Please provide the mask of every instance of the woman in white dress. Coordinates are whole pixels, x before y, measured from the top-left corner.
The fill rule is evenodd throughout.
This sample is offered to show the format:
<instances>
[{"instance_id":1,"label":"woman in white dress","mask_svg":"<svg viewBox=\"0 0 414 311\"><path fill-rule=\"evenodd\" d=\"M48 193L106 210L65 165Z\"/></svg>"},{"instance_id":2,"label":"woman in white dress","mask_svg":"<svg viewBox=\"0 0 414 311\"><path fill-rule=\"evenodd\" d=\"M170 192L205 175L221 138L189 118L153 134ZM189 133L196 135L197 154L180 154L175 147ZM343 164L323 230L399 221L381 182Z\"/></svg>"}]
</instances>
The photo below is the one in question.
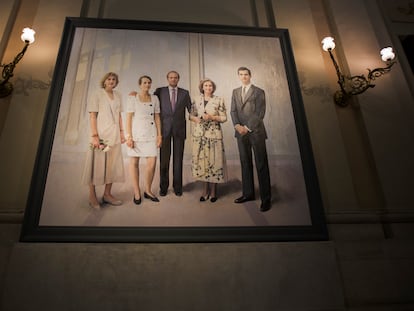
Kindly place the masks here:
<instances>
[{"instance_id":1,"label":"woman in white dress","mask_svg":"<svg viewBox=\"0 0 414 311\"><path fill-rule=\"evenodd\" d=\"M127 102L126 137L126 143L128 147L127 154L130 158L130 162L129 167L133 185L134 193L133 202L137 205L141 203L141 198L139 182L139 162L140 158L146 158L146 169L144 197L154 202L159 202L159 199L153 194L151 189L155 171L157 153L162 141L160 115L160 105L158 97L149 93L152 83L152 79L148 76L141 76L138 81L140 89L139 93L134 91L129 94Z\"/></svg>"},{"instance_id":2,"label":"woman in white dress","mask_svg":"<svg viewBox=\"0 0 414 311\"><path fill-rule=\"evenodd\" d=\"M114 205L121 205L122 201L118 200L111 194L112 184L115 182L124 182L124 170L121 146L125 141L121 113L121 95L113 89L119 84L119 79L117 73L109 72L101 80L100 85L102 89L95 93L92 98L88 102L87 107L89 114L91 137L90 144L90 148L87 153L83 176L83 183L89 185L89 205L93 208L100 208L100 204L97 198L95 186L100 185L105 185L102 203Z\"/></svg>"},{"instance_id":3,"label":"woman in white dress","mask_svg":"<svg viewBox=\"0 0 414 311\"><path fill-rule=\"evenodd\" d=\"M222 130L221 123L226 122L227 118L226 109L223 98L215 95L216 85L211 79L204 79L199 83L200 96L195 99L192 105L192 112L190 116L190 120L195 123L192 133L192 174L195 179L204 182L204 189L200 199L201 202L208 200L209 196L211 202L217 201L217 183L224 183L227 179L226 164Z\"/></svg>"}]
</instances>

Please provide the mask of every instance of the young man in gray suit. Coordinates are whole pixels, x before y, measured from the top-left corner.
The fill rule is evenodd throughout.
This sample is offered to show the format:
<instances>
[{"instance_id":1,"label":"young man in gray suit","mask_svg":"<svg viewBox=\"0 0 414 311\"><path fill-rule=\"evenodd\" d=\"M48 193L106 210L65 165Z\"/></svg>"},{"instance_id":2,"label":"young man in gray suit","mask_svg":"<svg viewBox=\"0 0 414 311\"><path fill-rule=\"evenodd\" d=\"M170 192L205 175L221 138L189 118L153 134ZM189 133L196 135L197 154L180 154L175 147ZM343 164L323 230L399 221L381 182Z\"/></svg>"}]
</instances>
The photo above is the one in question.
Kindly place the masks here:
<instances>
[{"instance_id":1,"label":"young man in gray suit","mask_svg":"<svg viewBox=\"0 0 414 311\"><path fill-rule=\"evenodd\" d=\"M265 212L271 208L271 188L266 145L267 136L263 120L266 111L265 92L261 89L251 84L251 71L245 67L240 67L237 72L242 86L233 90L231 105L231 116L235 130L235 136L237 140L241 165L242 181L242 195L233 202L240 203L255 200L254 179L253 171L252 150L254 153L255 163L258 177L261 201L260 211Z\"/></svg>"},{"instance_id":2,"label":"young man in gray suit","mask_svg":"<svg viewBox=\"0 0 414 311\"><path fill-rule=\"evenodd\" d=\"M173 146L173 185L174 191L177 196L181 196L183 190L182 179L183 161L184 145L186 137L186 123L185 110L191 112L191 99L188 91L178 87L180 75L175 71L169 71L167 75L168 86L157 88L154 93L159 98L160 104L160 111L162 136L162 144L160 150L160 195L164 197L167 193L169 185L169 169L171 154L171 143Z\"/></svg>"}]
</instances>

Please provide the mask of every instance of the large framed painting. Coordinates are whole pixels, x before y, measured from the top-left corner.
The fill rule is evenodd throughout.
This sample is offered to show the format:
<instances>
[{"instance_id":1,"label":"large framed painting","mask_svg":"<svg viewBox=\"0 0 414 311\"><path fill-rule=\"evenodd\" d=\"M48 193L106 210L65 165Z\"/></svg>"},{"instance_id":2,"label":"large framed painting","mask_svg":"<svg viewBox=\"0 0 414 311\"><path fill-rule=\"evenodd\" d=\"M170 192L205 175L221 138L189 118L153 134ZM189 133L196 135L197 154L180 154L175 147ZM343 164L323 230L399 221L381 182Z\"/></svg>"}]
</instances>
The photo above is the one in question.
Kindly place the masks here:
<instances>
[{"instance_id":1,"label":"large framed painting","mask_svg":"<svg viewBox=\"0 0 414 311\"><path fill-rule=\"evenodd\" d=\"M288 30L282 29L143 21L79 18L68 17L65 23L37 154L21 235L21 241L86 242L235 242L324 240L328 239L319 187ZM151 94L159 87L168 86L167 75L171 70L179 73L178 87L188 91L191 102L200 96L199 84L202 79L209 78L216 85L214 94L222 99L222 112L227 120L221 123L222 141L224 156L225 181L217 184L216 200L200 201L205 183L194 177L193 145L200 141L194 139L195 123L189 120L192 110L185 111L185 134L182 174L182 195L176 195L173 188L173 158L170 166L169 187L165 196L160 196L160 152L158 148L151 191L160 201L156 202L144 197L148 178L146 173L150 160L144 157L135 162L140 173L141 205L134 202L132 159L124 142L120 148L121 165L116 169L125 176L122 181L112 182L111 192L118 202L106 200L98 209L89 205L90 185L82 179L89 160L91 130L90 103L102 88L101 79L109 72L117 73L119 80L115 90L119 93L120 113L123 128L127 122L129 96L132 91L139 91L138 78L144 75L151 77ZM253 186L251 200L237 204L234 200L244 194L239 151L232 111L233 90L242 87L238 67L247 67L250 71L251 84L264 90L265 109L261 116L267 135L265 142L270 180L270 190L258 184L264 173L255 169L255 157L253 152ZM261 207L264 190L271 193L270 209L262 212ZM101 201L106 185L95 184L97 199ZM251 103L249 112L254 116L259 106Z\"/></svg>"}]
</instances>

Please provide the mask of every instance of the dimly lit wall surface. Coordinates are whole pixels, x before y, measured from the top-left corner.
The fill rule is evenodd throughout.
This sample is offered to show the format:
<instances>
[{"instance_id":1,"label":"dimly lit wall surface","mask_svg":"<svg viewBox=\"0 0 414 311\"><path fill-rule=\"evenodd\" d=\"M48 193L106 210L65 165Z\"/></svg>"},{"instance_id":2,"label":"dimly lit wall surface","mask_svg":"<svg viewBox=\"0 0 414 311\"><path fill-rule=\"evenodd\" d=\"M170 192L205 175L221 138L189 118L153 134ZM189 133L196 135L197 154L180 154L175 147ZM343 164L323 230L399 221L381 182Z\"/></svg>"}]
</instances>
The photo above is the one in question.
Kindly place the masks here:
<instances>
[{"instance_id":1,"label":"dimly lit wall surface","mask_svg":"<svg viewBox=\"0 0 414 311\"><path fill-rule=\"evenodd\" d=\"M0 58L2 64L10 62L22 47L19 31L28 25L36 30L36 40L16 68L12 81L15 87L13 95L0 99L0 227L1 310L238 310L413 310L414 275L413 222L414 182L414 76L400 38L414 35L413 1L341 0L233 0L219 1L179 0L175 1L93 0L2 0L0 12ZM202 23L213 24L271 27L274 19L277 28L288 28L293 49L330 237L330 241L316 242L196 244L34 244L17 242L28 193L37 149L64 22L66 16ZM338 88L336 74L328 54L321 49L320 39L329 35L335 37L337 59L344 72L351 75L366 74L366 69L384 66L378 54L381 47L393 45L398 61L390 73L375 81L376 87L352 99L350 107L336 107L331 96Z\"/></svg>"}]
</instances>

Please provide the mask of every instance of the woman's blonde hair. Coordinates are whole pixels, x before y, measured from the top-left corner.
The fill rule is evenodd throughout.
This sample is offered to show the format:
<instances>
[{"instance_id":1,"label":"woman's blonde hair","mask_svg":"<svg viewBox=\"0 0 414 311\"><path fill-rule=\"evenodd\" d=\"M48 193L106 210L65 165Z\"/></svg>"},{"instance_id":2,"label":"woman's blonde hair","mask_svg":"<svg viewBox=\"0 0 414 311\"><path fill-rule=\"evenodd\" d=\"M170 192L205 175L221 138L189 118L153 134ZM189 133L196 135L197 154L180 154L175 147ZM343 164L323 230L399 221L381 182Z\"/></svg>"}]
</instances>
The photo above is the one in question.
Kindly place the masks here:
<instances>
[{"instance_id":1,"label":"woman's blonde hair","mask_svg":"<svg viewBox=\"0 0 414 311\"><path fill-rule=\"evenodd\" d=\"M119 83L119 78L117 74L113 72L109 72L105 74L103 78L102 78L100 82L100 86L103 88L105 88L105 82L108 77L112 76L116 78L116 83L115 88Z\"/></svg>"}]
</instances>

